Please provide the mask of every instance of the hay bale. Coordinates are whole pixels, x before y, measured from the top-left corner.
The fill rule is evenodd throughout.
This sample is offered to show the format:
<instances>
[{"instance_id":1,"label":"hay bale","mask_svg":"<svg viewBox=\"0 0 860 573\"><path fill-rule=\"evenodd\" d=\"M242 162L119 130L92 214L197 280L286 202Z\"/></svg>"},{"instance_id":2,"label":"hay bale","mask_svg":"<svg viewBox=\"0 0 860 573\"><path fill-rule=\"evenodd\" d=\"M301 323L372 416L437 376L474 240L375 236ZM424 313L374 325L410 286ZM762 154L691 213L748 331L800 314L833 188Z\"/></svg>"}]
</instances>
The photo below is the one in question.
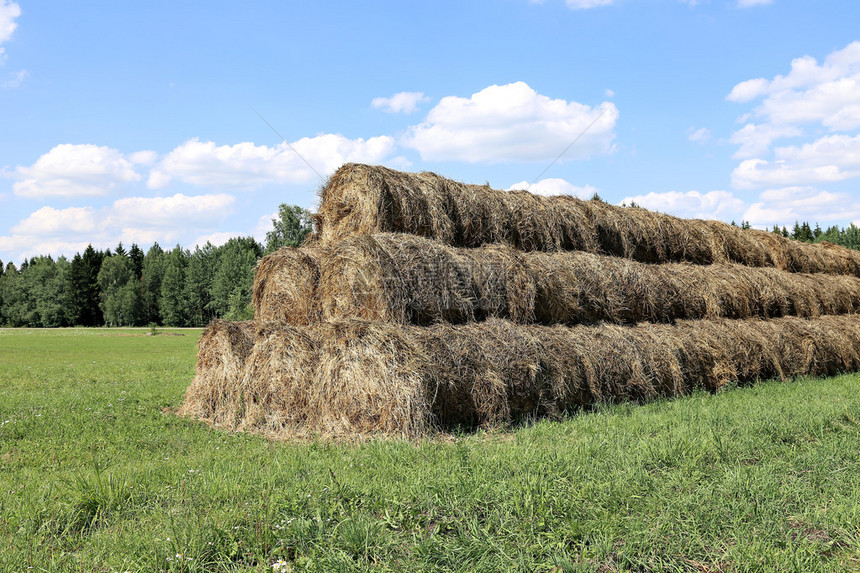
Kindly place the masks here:
<instances>
[{"instance_id":1,"label":"hay bale","mask_svg":"<svg viewBox=\"0 0 860 573\"><path fill-rule=\"evenodd\" d=\"M532 322L536 286L518 252L502 245L493 245L474 250L451 248L439 242L403 234L379 234L348 238L321 259L320 285L318 291L322 315L328 319L351 318L420 325L442 322L460 323L483 320L491 316L509 317L519 322Z\"/></svg>"},{"instance_id":2,"label":"hay bale","mask_svg":"<svg viewBox=\"0 0 860 573\"><path fill-rule=\"evenodd\" d=\"M198 342L198 356L195 376L185 393L183 404L177 412L177 415L205 420L216 426L234 428L243 418L243 414L234 407L241 395L239 384L241 380L245 361L251 352L254 343L255 327L253 321L233 322L217 319L211 321Z\"/></svg>"},{"instance_id":3,"label":"hay bale","mask_svg":"<svg viewBox=\"0 0 860 573\"><path fill-rule=\"evenodd\" d=\"M860 370L860 316L844 315L805 319L790 317L767 320L682 320L674 324L600 325L574 327L523 325L496 319L462 325L438 324L422 327L353 320L331 322L304 327L263 325L239 381L232 377L229 390L187 393L185 411L202 411L194 402L202 395L221 396L201 417L217 424L282 437L301 435L347 436L381 434L417 437L438 428L502 426L524 419L552 416L599 402L644 401L687 394L696 389L716 391L730 382L749 384L761 379L830 374ZM222 384L212 376L200 380Z\"/></svg>"},{"instance_id":4,"label":"hay bale","mask_svg":"<svg viewBox=\"0 0 860 573\"><path fill-rule=\"evenodd\" d=\"M296 325L305 325L319 322L320 318L316 294L316 288L319 281L319 250L312 248L299 248L285 247L260 259L255 270L252 298L255 318L260 321L273 321Z\"/></svg>"},{"instance_id":5,"label":"hay bale","mask_svg":"<svg viewBox=\"0 0 860 573\"><path fill-rule=\"evenodd\" d=\"M406 324L426 325L438 322L463 323L502 317L519 323L564 324L659 322L671 322L678 319L775 317L791 315L807 317L860 311L860 279L848 276L792 274L772 268L756 268L735 264L696 265L677 263L655 265L581 252L520 252L502 244L469 249L454 248L432 240L412 235L385 233L347 238L320 258L318 297L322 317L327 320L350 318Z\"/></svg>"},{"instance_id":6,"label":"hay bale","mask_svg":"<svg viewBox=\"0 0 860 573\"><path fill-rule=\"evenodd\" d=\"M312 375L318 359L319 340L316 331L306 328L299 328L280 323L258 323L254 346L246 359L244 368L236 383L238 397L231 403L224 404L225 409L232 409L238 422L235 428L266 433L271 431L282 434L291 429L308 425L308 413L313 402L306 379Z\"/></svg>"},{"instance_id":7,"label":"hay bale","mask_svg":"<svg viewBox=\"0 0 860 573\"><path fill-rule=\"evenodd\" d=\"M802 244L768 232L742 229L716 221L685 220L639 208L624 208L597 201L583 201L569 196L541 197L522 191L498 191L485 186L462 184L431 173L404 173L377 166L347 164L340 168L321 191L321 203L317 218L318 240L324 243L334 243L348 236L390 232L407 233L436 239L449 245L470 248L493 243L505 243L524 251L557 251L578 250L628 258L646 263L687 262L702 264L733 262L749 266L771 266L788 271L860 275L860 253L839 247Z\"/></svg>"}]
</instances>

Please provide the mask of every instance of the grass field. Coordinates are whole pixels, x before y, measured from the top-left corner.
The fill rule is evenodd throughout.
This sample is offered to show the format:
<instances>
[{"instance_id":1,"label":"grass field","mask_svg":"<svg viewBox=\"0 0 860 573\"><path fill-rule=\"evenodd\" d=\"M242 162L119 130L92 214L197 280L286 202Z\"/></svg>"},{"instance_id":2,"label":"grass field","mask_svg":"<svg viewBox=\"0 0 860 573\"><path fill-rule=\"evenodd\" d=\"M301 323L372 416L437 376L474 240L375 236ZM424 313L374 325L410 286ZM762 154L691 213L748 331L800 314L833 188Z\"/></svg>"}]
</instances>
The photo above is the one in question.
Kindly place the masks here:
<instances>
[{"instance_id":1,"label":"grass field","mask_svg":"<svg viewBox=\"0 0 860 573\"><path fill-rule=\"evenodd\" d=\"M473 433L418 443L384 439L355 445L271 443L259 437L219 432L172 415L193 375L198 330L164 331L148 337L145 330L0 330L0 571L426 571L860 571L860 376L761 385L642 406L615 406L553 422L544 421L507 433Z\"/></svg>"}]
</instances>

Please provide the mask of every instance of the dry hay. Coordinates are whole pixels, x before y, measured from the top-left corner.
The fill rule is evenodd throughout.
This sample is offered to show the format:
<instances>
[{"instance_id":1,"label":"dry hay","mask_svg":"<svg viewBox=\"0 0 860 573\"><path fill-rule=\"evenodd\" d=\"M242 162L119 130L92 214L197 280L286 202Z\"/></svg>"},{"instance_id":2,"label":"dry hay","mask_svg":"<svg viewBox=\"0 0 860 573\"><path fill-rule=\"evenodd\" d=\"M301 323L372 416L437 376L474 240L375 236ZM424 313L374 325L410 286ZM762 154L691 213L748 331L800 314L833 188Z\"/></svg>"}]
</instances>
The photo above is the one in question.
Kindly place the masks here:
<instances>
[{"instance_id":1,"label":"dry hay","mask_svg":"<svg viewBox=\"0 0 860 573\"><path fill-rule=\"evenodd\" d=\"M598 201L583 201L569 196L541 197L522 191L498 191L486 186L461 184L432 173L404 173L377 166L347 164L340 168L321 191L321 205L316 219L317 231L316 242L334 243L348 236L388 232L407 233L432 238L452 246L471 247L503 242L523 251L560 251L579 250L628 258L647 263L686 262L705 264L716 262L733 262L750 266L771 266L793 272L818 272L860 276L860 254L841 247L803 244L765 231L745 230L715 221L685 220L639 208L618 207Z\"/></svg>"},{"instance_id":2,"label":"dry hay","mask_svg":"<svg viewBox=\"0 0 860 573\"><path fill-rule=\"evenodd\" d=\"M246 360L254 346L255 326L252 321L234 322L216 319L210 323L198 342L198 356L195 376L185 393L184 401L177 413L183 416L205 419L214 425L234 428L242 419L242 415L234 409L225 405L240 401L241 393L237 383L241 378Z\"/></svg>"},{"instance_id":3,"label":"dry hay","mask_svg":"<svg viewBox=\"0 0 860 573\"><path fill-rule=\"evenodd\" d=\"M729 382L750 383L759 379L805 375L828 375L860 369L860 317L845 315L804 319L792 317L768 320L702 320L663 324L575 326L524 326L497 319L457 326L446 324L420 327L354 320L319 324L307 327L263 326L241 375L226 381L233 391L188 392L183 410L212 423L231 419L237 428L283 437L318 434L336 436L387 434L415 437L439 427L503 426L522 418L556 416L565 411L600 402L645 401L664 396L680 396L697 389L716 391ZM205 408L193 403L201 398L226 397L223 405ZM201 343L200 365L213 363L206 354L220 350Z\"/></svg>"},{"instance_id":4,"label":"dry hay","mask_svg":"<svg viewBox=\"0 0 860 573\"><path fill-rule=\"evenodd\" d=\"M262 321L272 321L298 325L315 323L320 320L318 307L315 303L317 286L319 279L318 250L311 248L300 248L285 247L260 259L256 267L252 295L252 302L256 319Z\"/></svg>"},{"instance_id":5,"label":"dry hay","mask_svg":"<svg viewBox=\"0 0 860 573\"><path fill-rule=\"evenodd\" d=\"M426 238L402 234L379 234L346 238L336 247L322 252L285 248L261 261L255 286L255 306L259 320L279 320L299 326L326 320L349 318L422 325L438 322L462 323L485 320L491 317L508 319L520 323L561 324L664 322L682 319L800 316L804 318L860 311L860 278L820 274L788 273L772 268L756 268L733 264L695 265L680 263L651 265L625 259L580 252L520 252L502 244L469 249L454 248Z\"/></svg>"}]
</instances>

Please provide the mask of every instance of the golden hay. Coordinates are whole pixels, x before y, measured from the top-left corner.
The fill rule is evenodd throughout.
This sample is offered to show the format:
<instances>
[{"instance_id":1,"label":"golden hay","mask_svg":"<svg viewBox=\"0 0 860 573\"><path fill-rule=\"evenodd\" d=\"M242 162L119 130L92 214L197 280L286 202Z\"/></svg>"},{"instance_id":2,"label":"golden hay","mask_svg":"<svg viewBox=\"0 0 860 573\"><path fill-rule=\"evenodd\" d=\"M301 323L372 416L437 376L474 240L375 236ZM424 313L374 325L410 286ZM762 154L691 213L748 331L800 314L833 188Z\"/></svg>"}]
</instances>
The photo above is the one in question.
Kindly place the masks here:
<instances>
[{"instance_id":1,"label":"golden hay","mask_svg":"<svg viewBox=\"0 0 860 573\"><path fill-rule=\"evenodd\" d=\"M772 268L756 268L733 264L696 265L677 263L654 265L582 252L522 253L502 244L470 249L457 249L426 238L402 234L378 234L346 238L336 247L313 256L298 249L281 250L272 262L286 261L283 268L272 271L266 259L261 263L255 283L255 303L259 320L278 320L297 325L344 318L424 325L438 322L465 323L497 317L520 323L563 324L658 322L682 319L798 316L807 317L860 311L860 278L836 275L789 273ZM267 278L277 273L279 281L259 277L265 271Z\"/></svg>"},{"instance_id":2,"label":"golden hay","mask_svg":"<svg viewBox=\"0 0 860 573\"><path fill-rule=\"evenodd\" d=\"M680 396L697 389L716 391L728 382L749 383L762 378L833 374L860 369L860 316L845 315L803 319L792 317L768 320L701 320L662 324L575 326L524 326L497 319L457 326L443 323L426 328L355 320L319 324L307 327L263 326L241 375L225 382L232 390L188 392L183 410L210 422L233 420L234 427L284 437L318 434L337 436L387 434L415 437L437 428L505 425L526 417L556 416L565 411L599 402L644 401L663 396ZM193 403L201 398L223 397L224 403L205 408ZM211 345L201 345L200 365L213 362L206 354L220 351Z\"/></svg>"},{"instance_id":3,"label":"golden hay","mask_svg":"<svg viewBox=\"0 0 860 573\"><path fill-rule=\"evenodd\" d=\"M254 346L255 326L252 321L232 322L217 319L211 321L198 342L198 357L195 376L185 393L185 399L177 414L190 417L205 419L218 426L233 427L242 419L242 414L224 405L239 401L241 393L237 383L241 378L246 359Z\"/></svg>"},{"instance_id":4,"label":"golden hay","mask_svg":"<svg viewBox=\"0 0 860 573\"><path fill-rule=\"evenodd\" d=\"M300 248L285 247L260 259L256 267L252 295L252 302L256 319L262 321L273 321L299 325L319 322L320 316L315 293L319 279L318 250L311 248Z\"/></svg>"},{"instance_id":5,"label":"golden hay","mask_svg":"<svg viewBox=\"0 0 860 573\"><path fill-rule=\"evenodd\" d=\"M315 242L334 243L348 236L388 232L407 233L436 239L451 246L474 247L494 243L505 243L524 251L560 251L579 250L628 258L647 263L686 262L705 264L716 262L733 262L750 266L771 266L793 272L817 272L860 276L860 253L840 247L803 244L765 231L745 230L715 221L686 220L638 208L618 207L598 201L583 201L569 196L541 197L522 191L498 191L485 186L462 184L431 173L404 173L377 166L346 164L337 171L322 190Z\"/></svg>"}]
</instances>

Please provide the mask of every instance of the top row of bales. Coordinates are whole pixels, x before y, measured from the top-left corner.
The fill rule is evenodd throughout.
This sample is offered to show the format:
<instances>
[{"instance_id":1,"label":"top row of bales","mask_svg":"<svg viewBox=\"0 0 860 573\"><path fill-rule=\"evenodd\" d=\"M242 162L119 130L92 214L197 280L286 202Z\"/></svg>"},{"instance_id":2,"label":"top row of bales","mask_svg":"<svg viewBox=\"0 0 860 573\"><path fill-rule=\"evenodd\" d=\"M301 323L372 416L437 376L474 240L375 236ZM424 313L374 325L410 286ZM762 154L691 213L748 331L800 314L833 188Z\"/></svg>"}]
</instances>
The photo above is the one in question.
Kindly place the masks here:
<instances>
[{"instance_id":1,"label":"top row of bales","mask_svg":"<svg viewBox=\"0 0 860 573\"><path fill-rule=\"evenodd\" d=\"M310 242L335 243L346 237L384 232L407 233L434 239L452 246L471 248L494 243L503 243L522 251L580 251L626 258L647 263L685 262L707 264L729 262L755 267L772 267L791 272L822 273L860 276L860 252L827 243L812 245L787 239L774 233L752 229L743 229L716 221L683 219L635 207L619 207L595 200L585 201L569 196L544 197L521 191L500 192L485 185L467 185L430 173L404 173L378 166L346 164L335 173L321 192L321 202L316 221L317 231Z\"/></svg>"}]
</instances>

